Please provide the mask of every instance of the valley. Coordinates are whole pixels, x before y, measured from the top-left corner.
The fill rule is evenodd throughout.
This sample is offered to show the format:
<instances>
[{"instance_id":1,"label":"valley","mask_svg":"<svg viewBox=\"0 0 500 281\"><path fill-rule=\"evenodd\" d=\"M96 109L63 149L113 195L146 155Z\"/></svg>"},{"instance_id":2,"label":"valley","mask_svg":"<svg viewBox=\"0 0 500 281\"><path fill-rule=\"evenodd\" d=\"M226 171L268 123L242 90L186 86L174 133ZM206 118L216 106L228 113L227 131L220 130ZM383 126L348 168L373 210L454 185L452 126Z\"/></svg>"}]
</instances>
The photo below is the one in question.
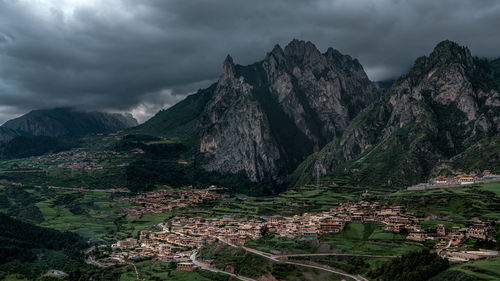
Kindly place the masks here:
<instances>
[{"instance_id":1,"label":"valley","mask_svg":"<svg viewBox=\"0 0 500 281\"><path fill-rule=\"evenodd\" d=\"M214 188L189 191L189 187L174 188L166 186L139 196L125 192L112 192L100 190L70 190L42 187L32 187L4 182L0 188L1 212L15 211L15 216L41 226L77 233L95 245L92 258L101 266L116 268L113 272L120 275L120 280L128 280L126 267L131 261L147 272L144 276L155 276L144 268L165 266L174 262L190 263L193 249L201 251L197 260L213 260L206 253L212 247L223 251L218 243L227 243L236 249L254 249L269 257L276 267L285 266L286 262L303 263L326 269L330 268L351 274L369 275L374 269L388 262L395 257L427 248L439 250L449 244L432 235L428 237L410 238L421 231L435 229L443 224L447 236L454 239L456 229L494 221L499 217L500 183L490 183L453 188L418 191L357 190L340 179L323 179L319 187L312 185L291 189L277 196L255 197L242 194L227 194L227 190ZM463 240L452 247L457 253L466 249L472 250L487 246L475 246L481 239L471 237L464 232ZM400 215L406 209L415 225L391 224L391 218L401 220L404 216L390 218L389 214ZM238 274L251 278L263 274L279 275L276 270L251 273L241 268ZM221 270L227 270L227 261L217 261L218 257L209 264ZM193 203L168 205L169 200L176 200L180 197ZM470 274L459 264L447 270L452 273L456 270ZM179 274L173 266L165 271L173 278ZM328 274L325 270L317 269L312 274ZM196 278L197 271L183 273ZM378 209L380 206L402 206L395 208ZM334 273L328 273L333 275L327 280L337 280ZM489 233L495 236L498 226ZM402 226L401 230L395 231L394 226ZM334 218L329 227L325 222ZM12 196L13 192L18 194L17 199ZM38 218L33 217L36 212L40 214ZM470 202L472 194L476 201ZM230 276L222 275L222 280ZM498 235L489 239L498 239ZM256 253L249 252L250 257Z\"/></svg>"},{"instance_id":2,"label":"valley","mask_svg":"<svg viewBox=\"0 0 500 281\"><path fill-rule=\"evenodd\" d=\"M4 229L0 273L0 280L195 280L498 280L500 221L499 87L498 60L486 61L473 57L468 49L450 41L440 42L429 55L417 59L410 71L388 86L370 80L358 60L331 48L322 53L310 42L295 39L283 48L277 44L261 61L241 66L229 56L225 59L219 81L198 91L139 125L127 115L79 111L67 108L33 111L0 126L0 211Z\"/></svg>"}]
</instances>

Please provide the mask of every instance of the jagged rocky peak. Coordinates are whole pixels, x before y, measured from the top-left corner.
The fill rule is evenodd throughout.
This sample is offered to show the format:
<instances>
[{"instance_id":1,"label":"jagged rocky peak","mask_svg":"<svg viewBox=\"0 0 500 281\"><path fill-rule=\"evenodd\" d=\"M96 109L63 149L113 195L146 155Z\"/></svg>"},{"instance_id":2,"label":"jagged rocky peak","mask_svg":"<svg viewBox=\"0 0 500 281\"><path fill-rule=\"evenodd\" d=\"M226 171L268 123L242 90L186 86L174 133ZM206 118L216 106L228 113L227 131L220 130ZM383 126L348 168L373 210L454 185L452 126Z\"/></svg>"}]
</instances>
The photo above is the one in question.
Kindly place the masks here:
<instances>
[{"instance_id":1,"label":"jagged rocky peak","mask_svg":"<svg viewBox=\"0 0 500 281\"><path fill-rule=\"evenodd\" d=\"M469 49L454 42L449 40L445 40L439 43L438 43L429 56L424 56L417 58L409 74L415 76L424 75L431 71L448 66L453 65L461 67L464 70L472 70L474 67L474 61ZM429 75L429 78L433 75Z\"/></svg>"},{"instance_id":2,"label":"jagged rocky peak","mask_svg":"<svg viewBox=\"0 0 500 281\"><path fill-rule=\"evenodd\" d=\"M436 59L440 62L456 62L463 63L469 66L473 65L473 60L469 49L465 46L461 46L457 43L449 40L445 40L439 43L438 43L429 57L430 60Z\"/></svg>"},{"instance_id":3,"label":"jagged rocky peak","mask_svg":"<svg viewBox=\"0 0 500 281\"><path fill-rule=\"evenodd\" d=\"M345 70L357 73L362 76L364 76L368 78L362 66L357 59L353 59L352 57L348 55L344 55L339 51L337 50L332 48L328 48L326 53L324 55L326 58L328 63L332 65L335 65Z\"/></svg>"},{"instance_id":4,"label":"jagged rocky peak","mask_svg":"<svg viewBox=\"0 0 500 281\"><path fill-rule=\"evenodd\" d=\"M471 145L484 138L500 133L500 119L497 114L500 110L500 95L494 86L484 90L476 85L478 79L476 71L489 73L480 77L481 84L496 85L495 76L492 72L495 65L485 66L493 62L481 62L473 58L468 48L463 47L452 41L448 40L438 43L429 55L418 58L408 74L401 77L392 85L385 96L358 116L344 132L339 142L326 145L324 149L303 163L298 171L304 175L303 182L314 174L314 165L319 164L324 173L332 172L339 164L360 172L354 175L359 180L377 178L384 184L397 181L401 184L413 184L423 180L434 170L437 162L442 160L447 161L462 153ZM384 166L384 175L380 174L381 167L374 167L373 162ZM391 161L379 161L387 155L391 155Z\"/></svg>"},{"instance_id":5,"label":"jagged rocky peak","mask_svg":"<svg viewBox=\"0 0 500 281\"><path fill-rule=\"evenodd\" d=\"M234 78L235 76L236 71L235 70L235 66L232 57L228 54L225 59L223 65L221 80L225 80L227 79Z\"/></svg>"},{"instance_id":6,"label":"jagged rocky peak","mask_svg":"<svg viewBox=\"0 0 500 281\"><path fill-rule=\"evenodd\" d=\"M379 91L375 84L370 81L357 61L336 51L330 50L330 62L326 54L322 54L313 43L294 39L283 49L276 44L263 60L247 66L235 65L230 57L226 58L221 76L213 96L206 105L203 119L200 123L201 131L200 151L212 154L209 163L205 165L205 169L232 173L245 172L252 181L259 181L265 178L279 182L312 152L317 151L325 144L343 131L354 116L366 106L378 98ZM358 71L364 75L352 74Z\"/></svg>"},{"instance_id":7,"label":"jagged rocky peak","mask_svg":"<svg viewBox=\"0 0 500 281\"><path fill-rule=\"evenodd\" d=\"M276 44L273 48L271 52L267 53L265 60L266 61L271 61L275 64L279 64L284 62L285 60L285 54L283 50L279 44Z\"/></svg>"},{"instance_id":8,"label":"jagged rocky peak","mask_svg":"<svg viewBox=\"0 0 500 281\"><path fill-rule=\"evenodd\" d=\"M298 63L304 64L311 63L309 64L316 63L324 63L325 59L320 52L312 42L294 39L285 47L284 52L289 58L293 59Z\"/></svg>"}]
</instances>

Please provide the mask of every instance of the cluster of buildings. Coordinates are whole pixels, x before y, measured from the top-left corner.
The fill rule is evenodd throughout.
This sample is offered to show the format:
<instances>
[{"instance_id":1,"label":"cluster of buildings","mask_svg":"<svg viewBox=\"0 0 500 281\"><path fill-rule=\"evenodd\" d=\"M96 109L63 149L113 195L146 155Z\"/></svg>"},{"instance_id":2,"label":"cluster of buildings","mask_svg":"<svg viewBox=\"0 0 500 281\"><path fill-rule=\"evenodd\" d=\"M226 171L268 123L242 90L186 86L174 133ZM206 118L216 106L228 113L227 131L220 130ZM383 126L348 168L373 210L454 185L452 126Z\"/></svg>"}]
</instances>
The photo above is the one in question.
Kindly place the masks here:
<instances>
[{"instance_id":1,"label":"cluster of buildings","mask_svg":"<svg viewBox=\"0 0 500 281\"><path fill-rule=\"evenodd\" d=\"M422 183L406 188L409 190L421 190L441 188L454 187L460 187L465 185L469 185L477 183L481 183L490 182L500 181L500 175L493 174L489 171L484 171L480 174L474 174L476 173L468 174L463 174L456 176L444 177L446 176L440 176L433 178L429 179L428 183Z\"/></svg>"},{"instance_id":2,"label":"cluster of buildings","mask_svg":"<svg viewBox=\"0 0 500 281\"><path fill-rule=\"evenodd\" d=\"M208 200L228 200L230 195L217 193L218 188L212 187L205 189L195 189L190 186L177 190L161 190L144 193L132 198L120 198L115 200L122 202L141 204L144 207L130 208L125 210L128 217L139 217L145 214L152 213L160 213L172 210L174 208L181 208L185 207Z\"/></svg>"},{"instance_id":3,"label":"cluster of buildings","mask_svg":"<svg viewBox=\"0 0 500 281\"><path fill-rule=\"evenodd\" d=\"M128 260L147 258L153 257L158 260L165 262L173 261L180 262L186 262L190 260L191 250L202 247L204 243L213 241L215 239L206 239L206 237L196 236L191 236L170 231L155 232L149 231L141 231L139 239L132 238L128 238L111 245L113 251L108 255L110 256L99 262L106 264L122 263Z\"/></svg>"},{"instance_id":4,"label":"cluster of buildings","mask_svg":"<svg viewBox=\"0 0 500 281\"><path fill-rule=\"evenodd\" d=\"M100 163L104 162L101 160L111 159L120 153L113 151L105 151L98 153L92 153L79 149L74 149L76 150L65 151L57 153L33 157L29 157L28 164L20 165L15 164L12 168L13 170L20 169L32 169L45 167L51 169L70 169L74 171L85 170L101 170L105 167Z\"/></svg>"},{"instance_id":5,"label":"cluster of buildings","mask_svg":"<svg viewBox=\"0 0 500 281\"><path fill-rule=\"evenodd\" d=\"M408 240L420 241L431 240L439 242L436 246L436 248L442 248L452 246L456 246L462 244L466 239L471 238L490 240L494 240L494 228L490 224L484 223L476 223L468 227L453 227L447 230L443 224L438 224L436 228L431 228L421 229L419 226L414 228L407 236Z\"/></svg>"},{"instance_id":6,"label":"cluster of buildings","mask_svg":"<svg viewBox=\"0 0 500 281\"><path fill-rule=\"evenodd\" d=\"M452 262L463 262L491 257L498 256L498 251L485 250L471 251L462 244L468 239L473 239L494 240L495 229L492 225L482 222L478 222L466 227L453 227L448 229L442 224L438 224L437 227L433 228L420 229L419 227L408 233L407 239L420 242L430 240L437 242L435 246L438 250L440 256L447 259Z\"/></svg>"},{"instance_id":7,"label":"cluster of buildings","mask_svg":"<svg viewBox=\"0 0 500 281\"><path fill-rule=\"evenodd\" d=\"M386 231L397 232L408 231L407 240L419 241L432 240L437 241L436 248L441 249L442 256L451 259L453 255L450 246L459 246L468 238L494 239L494 230L489 224L478 222L467 228L456 228L446 229L443 224L433 228L422 229L418 219L405 213L404 206L383 206L377 202L360 201L356 203L346 203L328 211L316 214L305 213L291 217L280 216L276 215L245 220L238 220L231 216L225 216L221 218L175 217L166 222L158 225L162 230L158 232L146 231L141 231L139 239L130 238L111 245L114 250L108 259L121 262L131 258L142 258L153 257L162 261L174 261L182 263L180 270L191 270L193 265L188 262L191 250L200 248L208 242L219 240L231 245L242 246L248 241L258 239L264 227L278 236L290 238L301 237L305 239L313 239L323 234L341 232L344 228L347 222L367 222L384 224ZM175 191L167 190L153 192L136 197L133 202L146 204L152 210L159 210L158 204L162 200L179 200L183 198L189 198L190 202L198 202L204 198L220 198L219 194L206 190L191 189L182 195ZM167 197L175 197L178 199L164 199ZM178 207L178 202L173 204ZM169 202L168 206L173 207Z\"/></svg>"}]
</instances>

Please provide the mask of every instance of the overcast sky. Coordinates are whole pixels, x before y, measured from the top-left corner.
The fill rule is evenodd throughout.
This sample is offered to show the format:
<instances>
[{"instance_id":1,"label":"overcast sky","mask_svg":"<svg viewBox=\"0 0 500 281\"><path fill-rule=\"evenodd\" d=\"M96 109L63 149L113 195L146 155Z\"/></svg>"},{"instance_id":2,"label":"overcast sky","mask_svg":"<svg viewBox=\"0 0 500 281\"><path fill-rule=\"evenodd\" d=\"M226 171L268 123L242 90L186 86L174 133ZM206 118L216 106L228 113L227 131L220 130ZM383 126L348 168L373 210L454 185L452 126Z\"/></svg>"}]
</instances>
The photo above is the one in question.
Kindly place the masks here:
<instances>
[{"instance_id":1,"label":"overcast sky","mask_svg":"<svg viewBox=\"0 0 500 281\"><path fill-rule=\"evenodd\" d=\"M278 43L283 47L294 38L312 41L323 52L332 47L359 59L372 81L396 77L408 70L416 57L428 54L439 41L450 39L469 47L474 55L491 58L500 56L500 1L479 0L374 0L370 1L330 0L110 0L0 0L0 124L33 109L63 106L74 106L85 109L131 112L142 122L160 109L168 107L189 94L217 80L225 56L230 53L236 63L247 64L260 60Z\"/></svg>"}]
</instances>

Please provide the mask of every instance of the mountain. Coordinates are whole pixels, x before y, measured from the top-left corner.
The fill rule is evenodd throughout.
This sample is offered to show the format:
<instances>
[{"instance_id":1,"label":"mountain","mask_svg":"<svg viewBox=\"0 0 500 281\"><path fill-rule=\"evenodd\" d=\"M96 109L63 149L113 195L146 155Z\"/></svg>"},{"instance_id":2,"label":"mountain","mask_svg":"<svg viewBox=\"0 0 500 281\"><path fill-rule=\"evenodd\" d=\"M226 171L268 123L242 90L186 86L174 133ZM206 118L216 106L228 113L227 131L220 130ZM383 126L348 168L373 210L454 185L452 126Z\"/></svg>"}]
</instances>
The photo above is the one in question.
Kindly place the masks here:
<instances>
[{"instance_id":1,"label":"mountain","mask_svg":"<svg viewBox=\"0 0 500 281\"><path fill-rule=\"evenodd\" d=\"M245 66L235 64L229 55L224 62L222 73L210 99L205 106L200 121L201 130L200 151L208 157L204 169L224 173L244 172L254 182L268 180L281 184L290 172L309 155L318 150L345 130L352 119L368 105L376 101L380 94L380 90L375 83L371 82L358 61L331 48L322 54L312 43L294 39L283 49L278 45L261 61Z\"/></svg>"},{"instance_id":2,"label":"mountain","mask_svg":"<svg viewBox=\"0 0 500 281\"><path fill-rule=\"evenodd\" d=\"M399 78L380 99L357 116L341 136L333 141L301 163L290 179L297 184L302 184L311 180L314 172L314 167L319 166L323 174L348 173L356 182L366 185L389 185L403 186L417 183L439 174L451 174L459 172L471 172L494 168L499 172L500 162L498 135L500 131L500 60L490 61L477 59L472 57L469 49L450 41L443 41L437 45L429 56L418 58L409 73ZM471 156L482 161L483 165L467 165L467 161Z\"/></svg>"},{"instance_id":3,"label":"mountain","mask_svg":"<svg viewBox=\"0 0 500 281\"><path fill-rule=\"evenodd\" d=\"M0 145L4 143L6 143L17 137L22 135L22 133L18 131L12 129L1 127L0 128Z\"/></svg>"},{"instance_id":4,"label":"mountain","mask_svg":"<svg viewBox=\"0 0 500 281\"><path fill-rule=\"evenodd\" d=\"M106 133L138 125L137 122L131 115L114 114L101 112L88 112L80 111L70 108L56 108L52 109L34 110L18 118L7 121L2 127L4 130L9 129L21 131L34 136L44 136L53 137L65 135L72 135L76 136L97 133Z\"/></svg>"}]
</instances>

